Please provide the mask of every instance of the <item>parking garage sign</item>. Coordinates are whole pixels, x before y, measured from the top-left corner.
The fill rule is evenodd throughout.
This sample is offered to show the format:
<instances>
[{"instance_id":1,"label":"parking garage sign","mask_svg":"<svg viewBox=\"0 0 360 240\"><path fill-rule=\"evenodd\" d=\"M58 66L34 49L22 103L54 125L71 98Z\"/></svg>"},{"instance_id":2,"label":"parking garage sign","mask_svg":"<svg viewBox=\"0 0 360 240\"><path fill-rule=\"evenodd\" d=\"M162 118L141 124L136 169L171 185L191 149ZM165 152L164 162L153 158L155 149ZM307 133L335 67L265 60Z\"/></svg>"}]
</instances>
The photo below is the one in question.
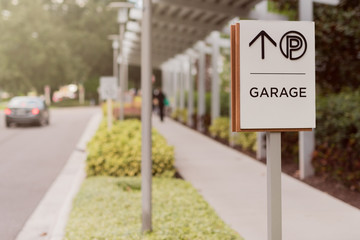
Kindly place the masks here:
<instances>
[{"instance_id":1,"label":"parking garage sign","mask_svg":"<svg viewBox=\"0 0 360 240\"><path fill-rule=\"evenodd\" d=\"M238 98L236 106L235 112L238 116L236 131L247 130L293 130L297 129L302 130L315 128L315 57L314 22L260 21L250 21L244 20L237 23L236 40L232 46L233 61L231 66L235 68L232 81L237 81L232 92Z\"/></svg>"},{"instance_id":2,"label":"parking garage sign","mask_svg":"<svg viewBox=\"0 0 360 240\"><path fill-rule=\"evenodd\" d=\"M116 99L117 97L118 88L117 87L117 82L115 77L101 77L100 80L100 91L101 99L103 100L112 99Z\"/></svg>"}]
</instances>

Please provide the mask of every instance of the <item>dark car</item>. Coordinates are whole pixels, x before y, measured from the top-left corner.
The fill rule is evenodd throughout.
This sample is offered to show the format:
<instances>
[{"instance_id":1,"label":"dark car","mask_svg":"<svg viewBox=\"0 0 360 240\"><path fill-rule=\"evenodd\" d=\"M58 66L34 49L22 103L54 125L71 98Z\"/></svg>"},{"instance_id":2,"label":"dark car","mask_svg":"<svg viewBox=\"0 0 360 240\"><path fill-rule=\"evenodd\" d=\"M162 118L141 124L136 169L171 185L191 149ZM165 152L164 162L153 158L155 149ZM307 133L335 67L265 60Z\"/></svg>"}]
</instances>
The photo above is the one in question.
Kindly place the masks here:
<instances>
[{"instance_id":1,"label":"dark car","mask_svg":"<svg viewBox=\"0 0 360 240\"><path fill-rule=\"evenodd\" d=\"M36 124L42 126L49 124L49 111L45 101L38 97L26 97L21 96L12 98L9 102L8 106L5 110L5 117L6 127L9 127L12 123L17 124Z\"/></svg>"}]
</instances>

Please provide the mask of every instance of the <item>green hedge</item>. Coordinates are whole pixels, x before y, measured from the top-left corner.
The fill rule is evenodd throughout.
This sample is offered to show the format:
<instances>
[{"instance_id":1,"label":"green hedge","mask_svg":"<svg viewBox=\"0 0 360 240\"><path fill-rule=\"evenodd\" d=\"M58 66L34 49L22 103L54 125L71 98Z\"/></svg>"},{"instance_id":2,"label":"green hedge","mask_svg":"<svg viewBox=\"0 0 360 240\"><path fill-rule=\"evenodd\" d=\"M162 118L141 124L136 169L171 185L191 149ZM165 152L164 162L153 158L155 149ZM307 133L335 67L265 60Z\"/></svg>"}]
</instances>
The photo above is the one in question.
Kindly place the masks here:
<instances>
[{"instance_id":1,"label":"green hedge","mask_svg":"<svg viewBox=\"0 0 360 240\"><path fill-rule=\"evenodd\" d=\"M97 239L122 240L177 240L181 239L196 240L242 240L240 236L223 222L205 200L198 194L196 189L189 183L179 179L157 178L153 178L153 232L141 235L141 184L140 178L129 177L123 178L101 177L93 177L85 180L78 194L74 200L72 210L67 225L64 240L93 240Z\"/></svg>"},{"instance_id":2,"label":"green hedge","mask_svg":"<svg viewBox=\"0 0 360 240\"><path fill-rule=\"evenodd\" d=\"M228 117L220 117L216 119L215 119L213 124L210 125L209 130L212 136L217 137L226 141L229 141L230 121ZM242 133L237 133L233 135L233 140L235 144L235 145L239 145L242 149L247 150L254 152L256 151L256 133L254 132L240 132Z\"/></svg>"},{"instance_id":3,"label":"green hedge","mask_svg":"<svg viewBox=\"0 0 360 240\"><path fill-rule=\"evenodd\" d=\"M138 120L127 120L119 122L119 121L114 122L111 132L107 130L106 118L101 124L95 135L88 145L88 153L86 171L88 176L95 176L99 175L104 176L136 176L140 175L141 167L141 122ZM153 167L152 172L154 176L159 176L172 177L175 172L173 164L174 164L174 151L173 147L169 146L166 141L154 128L152 131L152 153Z\"/></svg>"},{"instance_id":4,"label":"green hedge","mask_svg":"<svg viewBox=\"0 0 360 240\"><path fill-rule=\"evenodd\" d=\"M212 136L220 138L224 140L228 140L229 138L229 118L227 117L220 117L216 119L215 119L213 123L210 125L209 130Z\"/></svg>"},{"instance_id":5,"label":"green hedge","mask_svg":"<svg viewBox=\"0 0 360 240\"><path fill-rule=\"evenodd\" d=\"M313 157L313 164L317 173L326 175L336 179L352 189L360 191L360 90L353 92L345 92L335 95L331 95L324 97L318 97L317 102L317 117L316 140L316 150Z\"/></svg>"},{"instance_id":6,"label":"green hedge","mask_svg":"<svg viewBox=\"0 0 360 240\"><path fill-rule=\"evenodd\" d=\"M171 118L175 119L182 122L182 123L187 124L188 118L187 109L177 109L171 113Z\"/></svg>"}]
</instances>

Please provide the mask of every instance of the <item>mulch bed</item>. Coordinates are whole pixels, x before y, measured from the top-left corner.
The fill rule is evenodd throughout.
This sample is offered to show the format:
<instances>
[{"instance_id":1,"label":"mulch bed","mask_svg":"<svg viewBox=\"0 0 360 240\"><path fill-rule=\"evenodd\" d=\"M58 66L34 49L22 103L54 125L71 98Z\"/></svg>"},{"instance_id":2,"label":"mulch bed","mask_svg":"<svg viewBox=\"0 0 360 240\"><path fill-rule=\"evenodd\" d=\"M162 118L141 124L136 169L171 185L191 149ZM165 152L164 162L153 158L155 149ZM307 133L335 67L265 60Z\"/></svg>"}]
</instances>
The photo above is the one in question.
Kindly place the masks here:
<instances>
[{"instance_id":1,"label":"mulch bed","mask_svg":"<svg viewBox=\"0 0 360 240\"><path fill-rule=\"evenodd\" d=\"M359 209L360 209L360 192L358 192L351 190L342 184L328 177L324 176L320 176L314 175L316 176L309 177L304 180L299 180L299 175L298 164L294 162L284 161L282 163L282 172L303 182L313 187L330 195L351 205ZM199 132L223 144L247 155L253 158L256 158L256 154L250 151L246 151L239 146L235 146L233 147L228 144L228 142L222 139L212 137L208 132ZM264 160L258 160L265 164L267 160L263 159ZM187 127L190 127L179 121L177 121ZM196 130L193 126L192 129Z\"/></svg>"},{"instance_id":2,"label":"mulch bed","mask_svg":"<svg viewBox=\"0 0 360 240\"><path fill-rule=\"evenodd\" d=\"M299 179L299 172L297 164L293 163L294 164L287 164L282 166L282 171L287 174L321 191L325 192L332 196L341 200L359 209L360 209L360 192L358 192L351 190L339 182L335 180L325 176L317 176L317 175L309 177L303 180Z\"/></svg>"}]
</instances>

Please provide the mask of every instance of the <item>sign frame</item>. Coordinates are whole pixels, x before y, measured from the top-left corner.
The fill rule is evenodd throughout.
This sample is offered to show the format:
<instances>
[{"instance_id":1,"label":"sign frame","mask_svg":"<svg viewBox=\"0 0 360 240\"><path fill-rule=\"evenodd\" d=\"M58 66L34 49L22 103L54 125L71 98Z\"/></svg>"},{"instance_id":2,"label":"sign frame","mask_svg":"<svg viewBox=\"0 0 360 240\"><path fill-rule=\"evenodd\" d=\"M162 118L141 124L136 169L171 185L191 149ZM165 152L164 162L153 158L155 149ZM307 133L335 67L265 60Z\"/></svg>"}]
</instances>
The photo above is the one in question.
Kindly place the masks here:
<instances>
[{"instance_id":1,"label":"sign frame","mask_svg":"<svg viewBox=\"0 0 360 240\"><path fill-rule=\"evenodd\" d=\"M242 128L241 124L241 120L240 107L241 107L240 100L240 43L240 22L231 25L230 37L231 47L231 112L232 110L231 119L231 127L233 132L289 132L308 131L312 131L312 128L256 128L252 129L246 128Z\"/></svg>"}]
</instances>

